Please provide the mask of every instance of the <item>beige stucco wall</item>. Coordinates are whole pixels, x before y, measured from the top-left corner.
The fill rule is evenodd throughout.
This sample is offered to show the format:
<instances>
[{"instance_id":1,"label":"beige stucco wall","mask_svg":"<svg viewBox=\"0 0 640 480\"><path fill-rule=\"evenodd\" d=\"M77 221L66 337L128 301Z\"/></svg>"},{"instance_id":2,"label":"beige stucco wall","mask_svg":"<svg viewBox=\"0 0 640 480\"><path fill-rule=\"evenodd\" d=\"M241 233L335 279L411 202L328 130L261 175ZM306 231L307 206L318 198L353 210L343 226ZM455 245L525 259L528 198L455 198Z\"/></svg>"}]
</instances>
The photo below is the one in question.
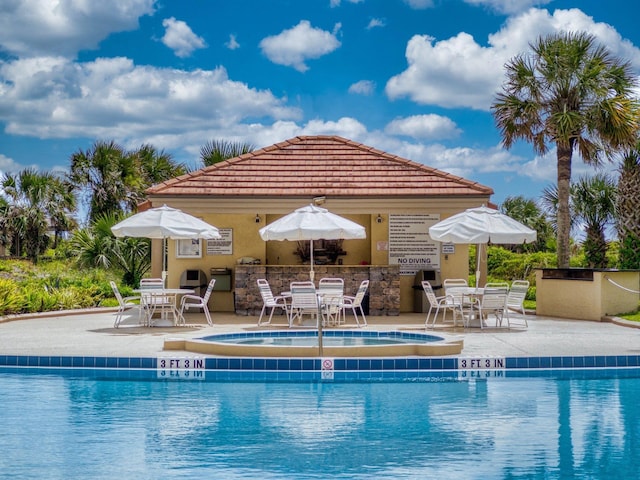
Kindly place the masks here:
<instances>
[{"instance_id":1,"label":"beige stucco wall","mask_svg":"<svg viewBox=\"0 0 640 480\"><path fill-rule=\"evenodd\" d=\"M544 316L599 321L604 317L630 312L636 310L638 306L639 297L637 293L640 282L640 273L636 271L593 271L593 280L557 279L544 279L542 270L537 270L536 275L536 314ZM621 288L611 283L609 279L628 290Z\"/></svg>"},{"instance_id":2,"label":"beige stucco wall","mask_svg":"<svg viewBox=\"0 0 640 480\"><path fill-rule=\"evenodd\" d=\"M233 255L207 255L205 247L201 258L190 259L176 258L176 242L168 240L168 271L167 286L179 287L181 273L188 269L203 270L209 278L211 268L229 268L233 270L241 257L255 257L263 264L276 265L299 265L301 260L294 254L295 242L263 241L258 234L259 229L288 213L311 202L299 199L261 199L253 198L239 199L179 198L159 197L152 200L153 207L167 204L191 214L219 228L233 228ZM458 199L395 199L330 199L322 206L365 227L368 233L365 240L344 240L343 249L348 253L341 258L344 265L360 265L362 261L374 265L388 265L388 251L384 248L388 238L388 217L389 213L402 214L440 214L441 220L468 208L487 203L487 199L472 198ZM468 278L468 273L469 245L455 245L455 253L441 257L442 278ZM412 312L414 307L414 276L400 276L400 312ZM233 292L215 291L209 304L212 311L234 312ZM153 276L160 276L162 263L160 255L161 241L153 241ZM379 214L382 220L379 224L376 220ZM260 222L256 222L256 215L260 216Z\"/></svg>"}]
</instances>

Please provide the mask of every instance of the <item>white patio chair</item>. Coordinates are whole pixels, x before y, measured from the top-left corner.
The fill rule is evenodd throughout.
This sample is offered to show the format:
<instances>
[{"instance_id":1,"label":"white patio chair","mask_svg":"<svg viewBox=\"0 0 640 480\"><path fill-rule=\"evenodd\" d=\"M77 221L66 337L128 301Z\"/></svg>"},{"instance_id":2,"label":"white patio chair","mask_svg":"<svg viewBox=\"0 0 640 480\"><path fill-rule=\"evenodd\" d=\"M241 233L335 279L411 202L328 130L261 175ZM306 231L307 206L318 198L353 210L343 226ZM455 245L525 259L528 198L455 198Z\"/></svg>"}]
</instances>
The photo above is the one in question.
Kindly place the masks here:
<instances>
[{"instance_id":1,"label":"white patio chair","mask_svg":"<svg viewBox=\"0 0 640 480\"><path fill-rule=\"evenodd\" d=\"M268 321L264 324L271 324L272 319L275 309L279 308L283 310L286 316L288 323L289 321L289 311L287 302L285 297L281 296L274 296L270 286L266 279L258 279L257 283L263 302L263 306L258 321L258 326L261 326L262 319L267 308L271 308Z\"/></svg>"},{"instance_id":2,"label":"white patio chair","mask_svg":"<svg viewBox=\"0 0 640 480\"><path fill-rule=\"evenodd\" d=\"M495 326L497 327L501 326L504 315L507 314L507 324L508 322L508 315L506 307L507 290L503 288L487 288L485 287L482 295L478 302L473 305L474 312L476 312L479 320L479 325L481 329L485 327L485 321L488 320L489 315L494 315L495 319Z\"/></svg>"},{"instance_id":3,"label":"white patio chair","mask_svg":"<svg viewBox=\"0 0 640 480\"><path fill-rule=\"evenodd\" d=\"M367 321L362 307L362 303L365 297L369 284L369 280L365 280L361 282L361 283L355 296L348 296L346 294L343 298L343 318L346 317L346 310L352 310L357 326L359 327L361 326L358 317L357 310L359 310L362 317L364 327L367 326Z\"/></svg>"},{"instance_id":4,"label":"white patio chair","mask_svg":"<svg viewBox=\"0 0 640 480\"><path fill-rule=\"evenodd\" d=\"M182 297L180 306L179 317L179 323L185 324L184 311L193 308L202 308L207 320L208 325L212 326L213 324L210 314L208 304L211 295L217 279L211 278L204 295L201 297L197 295L193 295L187 294Z\"/></svg>"},{"instance_id":5,"label":"white patio chair","mask_svg":"<svg viewBox=\"0 0 640 480\"><path fill-rule=\"evenodd\" d=\"M344 280L341 278L321 278L318 284L318 294L321 305L321 309L324 321L326 325L333 326L339 325L344 323L343 298L344 300Z\"/></svg>"},{"instance_id":6,"label":"white patio chair","mask_svg":"<svg viewBox=\"0 0 640 480\"><path fill-rule=\"evenodd\" d=\"M318 327L320 319L319 306L317 292L314 283L310 281L294 282L290 283L291 298L291 302L289 320L289 326L292 327L295 319L298 323L303 326L304 316L311 316L314 321L314 327Z\"/></svg>"},{"instance_id":7,"label":"white patio chair","mask_svg":"<svg viewBox=\"0 0 640 480\"><path fill-rule=\"evenodd\" d=\"M118 309L114 323L114 327L118 328L123 319L125 312L129 310L138 309L138 323L142 323L142 313L141 296L129 296L123 297L114 281L109 281L114 294L118 302Z\"/></svg>"},{"instance_id":8,"label":"white patio chair","mask_svg":"<svg viewBox=\"0 0 640 480\"><path fill-rule=\"evenodd\" d=\"M507 296L506 305L508 315L507 318L509 329L514 320L516 320L516 325L520 319L522 324L528 329L528 324L524 307L524 303L529 287L529 281L523 280L514 280ZM517 312L519 315L513 319L509 313L509 311Z\"/></svg>"},{"instance_id":9,"label":"white patio chair","mask_svg":"<svg viewBox=\"0 0 640 480\"><path fill-rule=\"evenodd\" d=\"M162 278L144 278L140 280L141 301L145 314L145 325L151 326L153 322L153 318L157 312L161 318L165 319L170 313L172 316L176 309L176 299L175 295L164 295L161 293L164 288L164 282Z\"/></svg>"},{"instance_id":10,"label":"white patio chair","mask_svg":"<svg viewBox=\"0 0 640 480\"><path fill-rule=\"evenodd\" d=\"M454 326L457 326L457 318L460 317L464 325L464 312L462 306L462 297L455 298L452 294L437 297L429 281L422 281L421 283L430 305L429 311L425 320L425 328L429 327L428 326L429 319L434 308L435 308L435 314L433 317L431 324L431 328L434 328L439 313L442 309L442 323L446 323L446 312L449 311L452 313L453 322Z\"/></svg>"}]
</instances>

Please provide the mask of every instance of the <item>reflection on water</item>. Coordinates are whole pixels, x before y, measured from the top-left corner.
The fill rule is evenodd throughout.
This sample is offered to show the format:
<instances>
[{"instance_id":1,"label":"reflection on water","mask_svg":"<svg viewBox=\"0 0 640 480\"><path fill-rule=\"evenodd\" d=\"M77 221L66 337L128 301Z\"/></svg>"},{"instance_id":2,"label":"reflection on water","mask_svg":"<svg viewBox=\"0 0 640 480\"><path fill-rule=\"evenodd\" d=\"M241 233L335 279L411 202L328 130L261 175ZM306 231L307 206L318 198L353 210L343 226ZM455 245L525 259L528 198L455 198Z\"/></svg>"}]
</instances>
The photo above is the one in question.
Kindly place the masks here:
<instances>
[{"instance_id":1,"label":"reflection on water","mask_svg":"<svg viewBox=\"0 0 640 480\"><path fill-rule=\"evenodd\" d=\"M640 440L640 379L589 379L515 378L425 383L225 383L202 382L104 381L83 378L0 374L0 410L3 414L0 430L0 478L96 479L215 478L233 479L388 478L488 479L493 478L635 478L640 468L637 451Z\"/></svg>"}]
</instances>

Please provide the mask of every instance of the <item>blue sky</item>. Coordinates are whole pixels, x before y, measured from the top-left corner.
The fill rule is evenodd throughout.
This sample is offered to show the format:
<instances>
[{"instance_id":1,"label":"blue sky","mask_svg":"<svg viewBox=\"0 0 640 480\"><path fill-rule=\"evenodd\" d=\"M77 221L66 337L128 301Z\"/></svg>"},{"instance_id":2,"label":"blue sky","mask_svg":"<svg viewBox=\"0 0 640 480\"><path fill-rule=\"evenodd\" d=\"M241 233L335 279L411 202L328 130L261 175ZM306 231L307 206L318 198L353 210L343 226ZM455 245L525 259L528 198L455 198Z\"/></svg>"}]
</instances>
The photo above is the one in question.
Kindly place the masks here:
<instances>
[{"instance_id":1,"label":"blue sky","mask_svg":"<svg viewBox=\"0 0 640 480\"><path fill-rule=\"evenodd\" d=\"M64 0L0 0L0 172L14 172L30 167L46 170L68 170L70 156L79 149L87 149L97 140L113 140L131 149L148 142L192 167L197 167L200 147L213 138L247 142L260 148L298 135L339 135L487 185L495 190L493 201L499 204L510 195L537 198L544 187L555 183L555 150L538 158L527 143L503 150L489 107L504 78L503 65L541 35L564 30L587 30L640 74L640 32L627 0L124 0L114 1ZM591 171L575 159L573 178Z\"/></svg>"}]
</instances>

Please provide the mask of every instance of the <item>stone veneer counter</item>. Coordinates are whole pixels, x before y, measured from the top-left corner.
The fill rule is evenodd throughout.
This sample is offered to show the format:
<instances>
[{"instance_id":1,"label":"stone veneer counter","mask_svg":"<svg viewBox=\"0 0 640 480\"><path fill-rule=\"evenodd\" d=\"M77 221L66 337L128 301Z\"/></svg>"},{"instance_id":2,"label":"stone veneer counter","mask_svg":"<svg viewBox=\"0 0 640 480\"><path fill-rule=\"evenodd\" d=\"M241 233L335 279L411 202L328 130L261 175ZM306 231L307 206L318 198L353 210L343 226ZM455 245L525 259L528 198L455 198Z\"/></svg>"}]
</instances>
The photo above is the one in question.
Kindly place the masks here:
<instances>
[{"instance_id":1,"label":"stone veneer counter","mask_svg":"<svg viewBox=\"0 0 640 480\"><path fill-rule=\"evenodd\" d=\"M399 265L385 266L316 265L314 269L316 282L323 277L336 277L344 279L345 295L355 295L361 282L365 280L370 280L368 292L368 310L370 315L377 316L398 316L400 312L400 282ZM236 265L235 270L235 277L234 281L235 289L235 313L239 315L259 315L263 304L256 280L263 278L267 279L274 295L290 289L289 284L294 281L309 281L309 265Z\"/></svg>"}]
</instances>

